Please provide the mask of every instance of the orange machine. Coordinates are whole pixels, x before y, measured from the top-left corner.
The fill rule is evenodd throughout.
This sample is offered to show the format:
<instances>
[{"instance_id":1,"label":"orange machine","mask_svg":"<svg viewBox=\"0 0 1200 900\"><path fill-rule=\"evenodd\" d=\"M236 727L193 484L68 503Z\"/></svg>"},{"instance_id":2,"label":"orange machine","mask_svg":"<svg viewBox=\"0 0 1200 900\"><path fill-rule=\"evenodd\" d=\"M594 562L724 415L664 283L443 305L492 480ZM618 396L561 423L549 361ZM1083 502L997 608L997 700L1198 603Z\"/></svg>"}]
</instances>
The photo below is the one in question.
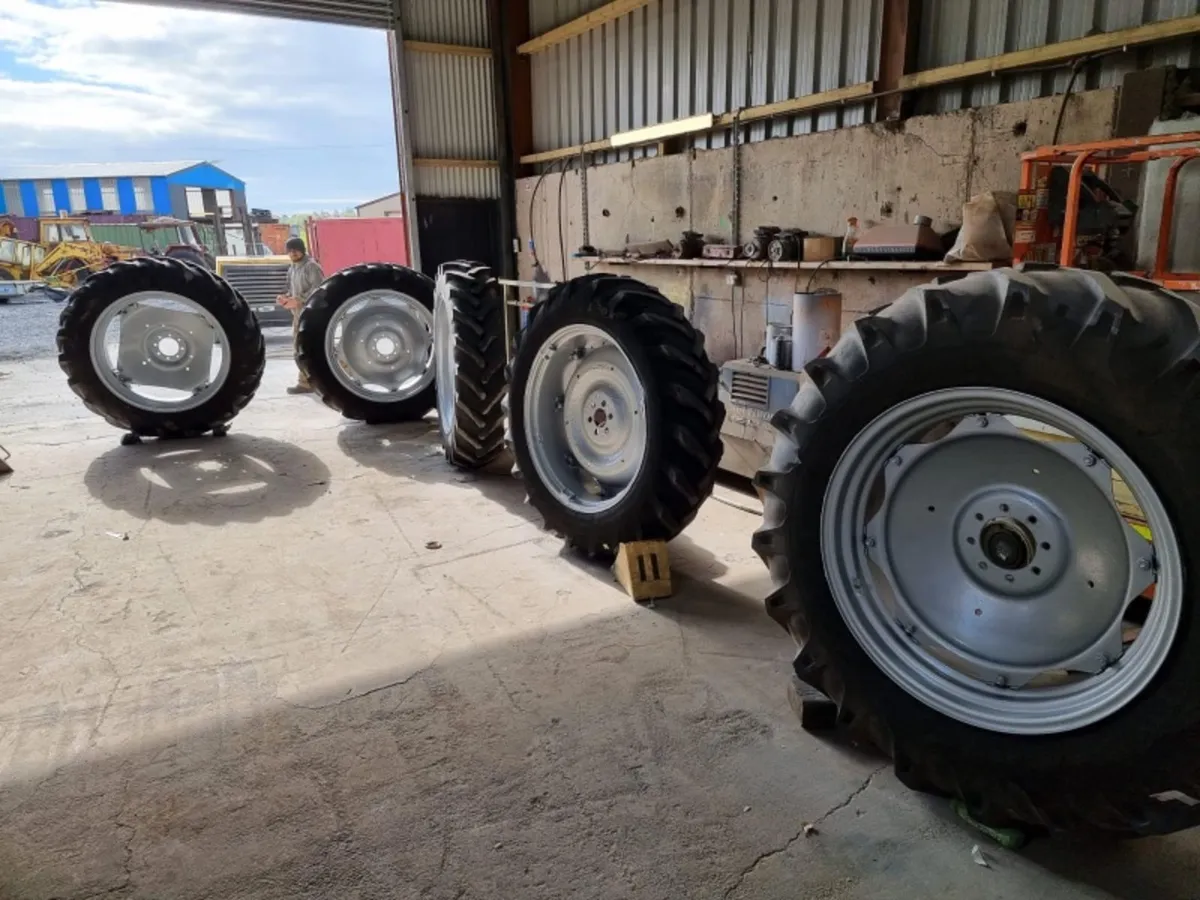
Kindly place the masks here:
<instances>
[{"instance_id":1,"label":"orange machine","mask_svg":"<svg viewBox=\"0 0 1200 900\"><path fill-rule=\"evenodd\" d=\"M1156 258L1151 272L1137 272L1171 290L1200 291L1200 274L1168 271L1177 182L1182 167L1200 155L1200 131L1178 134L1115 139L1088 143L1042 147L1022 155L1022 169L1017 222L1014 237L1014 262L1032 261L1057 262L1065 266L1087 265L1088 238L1080 234L1080 214L1083 201L1101 199L1095 194L1107 188L1095 176L1100 167L1148 162L1161 159L1174 159L1166 179ZM1064 216L1060 225L1052 217L1049 187L1055 167L1069 167Z\"/></svg>"}]
</instances>

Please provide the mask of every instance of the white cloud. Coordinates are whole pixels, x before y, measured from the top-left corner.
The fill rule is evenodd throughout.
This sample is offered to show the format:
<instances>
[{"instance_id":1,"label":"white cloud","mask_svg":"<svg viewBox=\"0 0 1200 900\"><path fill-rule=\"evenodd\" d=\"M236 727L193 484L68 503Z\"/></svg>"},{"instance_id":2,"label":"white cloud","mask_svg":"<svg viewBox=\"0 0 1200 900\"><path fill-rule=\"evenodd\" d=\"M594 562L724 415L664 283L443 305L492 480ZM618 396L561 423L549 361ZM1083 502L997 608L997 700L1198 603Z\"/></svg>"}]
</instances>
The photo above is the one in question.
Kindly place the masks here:
<instances>
[{"instance_id":1,"label":"white cloud","mask_svg":"<svg viewBox=\"0 0 1200 900\"><path fill-rule=\"evenodd\" d=\"M0 127L7 132L98 132L131 142L153 138L188 135L261 141L273 137L264 120L302 104L333 100L318 90L309 95L280 91L279 59L287 59L290 23L229 14L74 0L53 5L32 0L5 0L0 9L0 51L10 51L27 77L0 74Z\"/></svg>"}]
</instances>

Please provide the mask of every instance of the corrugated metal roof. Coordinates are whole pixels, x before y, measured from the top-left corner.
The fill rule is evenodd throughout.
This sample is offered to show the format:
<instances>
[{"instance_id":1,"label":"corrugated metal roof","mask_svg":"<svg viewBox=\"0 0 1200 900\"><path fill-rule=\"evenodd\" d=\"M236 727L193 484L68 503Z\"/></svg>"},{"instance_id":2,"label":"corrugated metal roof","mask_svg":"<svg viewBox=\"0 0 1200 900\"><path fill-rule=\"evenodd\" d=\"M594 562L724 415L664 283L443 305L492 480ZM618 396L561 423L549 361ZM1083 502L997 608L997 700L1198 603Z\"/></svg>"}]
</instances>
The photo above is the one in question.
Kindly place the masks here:
<instances>
[{"instance_id":1,"label":"corrugated metal roof","mask_svg":"<svg viewBox=\"0 0 1200 900\"><path fill-rule=\"evenodd\" d=\"M197 160L193 161L70 164L56 165L24 165L0 167L0 181L20 180L102 178L139 177L152 177L167 176L199 165L212 164Z\"/></svg>"}]
</instances>

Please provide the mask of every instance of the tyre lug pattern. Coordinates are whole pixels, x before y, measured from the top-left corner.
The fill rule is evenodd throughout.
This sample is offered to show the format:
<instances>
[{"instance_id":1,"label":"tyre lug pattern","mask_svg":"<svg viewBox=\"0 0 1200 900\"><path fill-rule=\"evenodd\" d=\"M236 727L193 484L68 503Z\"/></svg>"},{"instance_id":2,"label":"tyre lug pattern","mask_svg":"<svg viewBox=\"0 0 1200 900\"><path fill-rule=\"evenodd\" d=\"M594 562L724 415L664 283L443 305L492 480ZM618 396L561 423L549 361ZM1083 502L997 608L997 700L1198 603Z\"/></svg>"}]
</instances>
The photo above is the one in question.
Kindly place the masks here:
<instances>
[{"instance_id":1,"label":"tyre lug pattern","mask_svg":"<svg viewBox=\"0 0 1200 900\"><path fill-rule=\"evenodd\" d=\"M922 355L955 346L967 353L992 350L998 341L1016 342L1042 365L1066 358L1082 369L1081 382L1099 385L1105 404L1130 401L1108 395L1127 373L1146 385L1144 421L1135 418L1144 434L1169 433L1187 459L1200 451L1200 439L1192 427L1200 407L1200 329L1195 308L1187 301L1141 279L1041 266L976 273L949 285L918 288L856 324L821 364L835 370L801 389L789 410L777 412L771 422L780 434L770 464L754 478L764 500L764 522L752 544L767 563L774 586L766 604L771 617L787 628L797 643L796 675L833 700L852 738L868 741L893 757L897 779L913 789L963 798L983 821L1020 822L1045 830L1089 826L1126 834L1163 833L1197 821L1182 804L1157 801L1150 794L1173 789L1200 798L1200 765L1196 764L1195 742L1200 733L1200 697L1193 692L1162 711L1175 730L1123 758L1109 735L1106 753L1124 761L1083 763L1102 736L1088 733L1073 745L1083 752L1049 749L1032 765L1034 741L965 728L918 704L874 668L846 630L828 595L817 539L822 493L819 483L806 493L804 478L820 478L800 462L822 452L836 459L838 445L824 447L824 430L873 390L899 389L888 369ZM897 705L915 706L920 715L898 719ZM1154 400L1155 390L1171 396ZM1187 671L1200 673L1197 661Z\"/></svg>"}]
</instances>

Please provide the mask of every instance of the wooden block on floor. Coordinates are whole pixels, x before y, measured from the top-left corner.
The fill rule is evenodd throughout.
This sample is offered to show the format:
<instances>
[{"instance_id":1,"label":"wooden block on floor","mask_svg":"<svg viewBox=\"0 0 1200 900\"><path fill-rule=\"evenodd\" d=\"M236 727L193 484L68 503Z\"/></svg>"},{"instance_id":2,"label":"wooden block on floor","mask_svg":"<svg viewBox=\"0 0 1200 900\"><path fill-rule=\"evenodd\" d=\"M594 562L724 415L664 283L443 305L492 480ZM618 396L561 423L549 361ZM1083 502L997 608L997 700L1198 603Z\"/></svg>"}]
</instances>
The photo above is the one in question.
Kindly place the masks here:
<instances>
[{"instance_id":1,"label":"wooden block on floor","mask_svg":"<svg viewBox=\"0 0 1200 900\"><path fill-rule=\"evenodd\" d=\"M672 588L667 545L664 541L640 541L621 544L617 552L613 568L616 578L632 599L638 602L669 597L672 593Z\"/></svg>"}]
</instances>

